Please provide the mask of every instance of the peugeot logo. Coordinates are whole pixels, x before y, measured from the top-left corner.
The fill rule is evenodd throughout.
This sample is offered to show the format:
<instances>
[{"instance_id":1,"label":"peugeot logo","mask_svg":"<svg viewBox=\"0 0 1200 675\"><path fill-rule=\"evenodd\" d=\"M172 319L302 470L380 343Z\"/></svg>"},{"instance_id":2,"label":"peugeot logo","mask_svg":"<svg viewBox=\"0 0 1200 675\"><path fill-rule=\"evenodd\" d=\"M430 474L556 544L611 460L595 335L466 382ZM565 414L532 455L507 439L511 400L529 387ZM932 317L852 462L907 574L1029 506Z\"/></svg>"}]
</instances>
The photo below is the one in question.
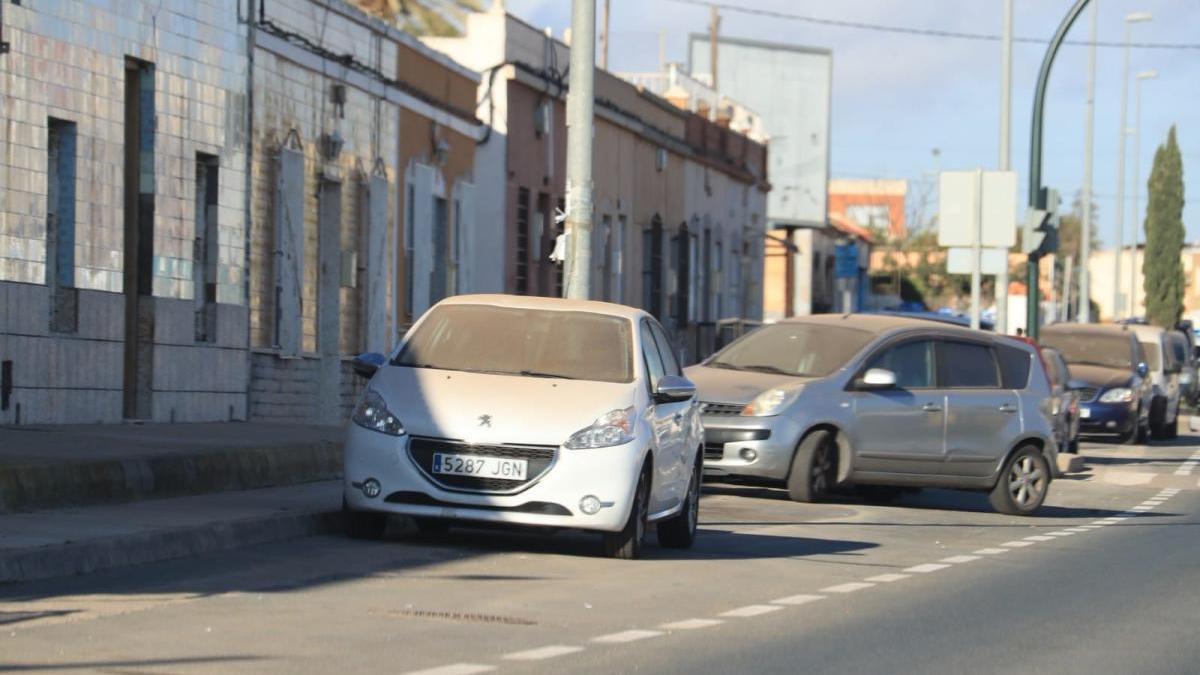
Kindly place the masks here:
<instances>
[{"instance_id":1,"label":"peugeot logo","mask_svg":"<svg viewBox=\"0 0 1200 675\"><path fill-rule=\"evenodd\" d=\"M491 427L492 417L486 414L483 414L478 417L480 427Z\"/></svg>"}]
</instances>

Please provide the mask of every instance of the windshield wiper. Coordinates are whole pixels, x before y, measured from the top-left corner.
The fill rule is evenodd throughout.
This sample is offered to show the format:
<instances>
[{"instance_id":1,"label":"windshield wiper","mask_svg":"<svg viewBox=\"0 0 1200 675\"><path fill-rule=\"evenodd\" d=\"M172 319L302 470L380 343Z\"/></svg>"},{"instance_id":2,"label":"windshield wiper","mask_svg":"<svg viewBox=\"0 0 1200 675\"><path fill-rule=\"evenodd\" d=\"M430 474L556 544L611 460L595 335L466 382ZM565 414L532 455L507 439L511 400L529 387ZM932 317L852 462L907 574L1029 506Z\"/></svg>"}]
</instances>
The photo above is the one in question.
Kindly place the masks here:
<instances>
[{"instance_id":1,"label":"windshield wiper","mask_svg":"<svg viewBox=\"0 0 1200 675\"><path fill-rule=\"evenodd\" d=\"M575 379L568 376L560 374L546 372L526 370L522 370L515 374L518 374L522 376L561 379Z\"/></svg>"},{"instance_id":2,"label":"windshield wiper","mask_svg":"<svg viewBox=\"0 0 1200 675\"><path fill-rule=\"evenodd\" d=\"M787 371L776 366L764 364L741 365L740 369L745 370L795 376L795 373Z\"/></svg>"},{"instance_id":3,"label":"windshield wiper","mask_svg":"<svg viewBox=\"0 0 1200 675\"><path fill-rule=\"evenodd\" d=\"M743 370L739 367L725 362L718 361L714 361L704 365L708 367L727 369L738 370Z\"/></svg>"},{"instance_id":4,"label":"windshield wiper","mask_svg":"<svg viewBox=\"0 0 1200 675\"><path fill-rule=\"evenodd\" d=\"M564 375L553 373L529 370L524 370L516 371L500 369L461 369L466 372L485 374L493 374L515 376L536 377L560 379L575 379Z\"/></svg>"}]
</instances>

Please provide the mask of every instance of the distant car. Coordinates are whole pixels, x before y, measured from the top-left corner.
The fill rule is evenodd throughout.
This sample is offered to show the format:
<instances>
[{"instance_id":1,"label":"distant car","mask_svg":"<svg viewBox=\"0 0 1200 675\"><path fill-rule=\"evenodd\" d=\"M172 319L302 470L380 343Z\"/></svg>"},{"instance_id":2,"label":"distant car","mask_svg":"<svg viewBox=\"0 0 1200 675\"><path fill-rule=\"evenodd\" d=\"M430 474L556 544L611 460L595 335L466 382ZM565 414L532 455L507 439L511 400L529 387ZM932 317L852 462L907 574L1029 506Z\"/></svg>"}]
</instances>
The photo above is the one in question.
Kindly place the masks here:
<instances>
[{"instance_id":1,"label":"distant car","mask_svg":"<svg viewBox=\"0 0 1200 675\"><path fill-rule=\"evenodd\" d=\"M1079 415L1078 391L1071 379L1068 365L1059 351L1051 347L1042 347L1040 352L1050 380L1052 401L1051 414L1054 421L1055 434L1061 452L1074 454L1078 453Z\"/></svg>"},{"instance_id":2,"label":"distant car","mask_svg":"<svg viewBox=\"0 0 1200 675\"><path fill-rule=\"evenodd\" d=\"M1143 443L1149 436L1153 392L1144 351L1131 326L1065 323L1042 327L1039 337L1040 343L1059 352L1067 362L1078 397L1080 409L1080 433L1084 435L1115 434L1122 443Z\"/></svg>"},{"instance_id":3,"label":"distant car","mask_svg":"<svg viewBox=\"0 0 1200 675\"><path fill-rule=\"evenodd\" d=\"M1198 380L1197 363L1194 351L1187 337L1187 333L1178 329L1166 332L1167 344L1170 355L1179 366L1179 381L1181 392L1181 400L1194 406L1200 394L1200 380Z\"/></svg>"},{"instance_id":4,"label":"distant car","mask_svg":"<svg viewBox=\"0 0 1200 675\"><path fill-rule=\"evenodd\" d=\"M767 325L742 338L685 372L698 385L705 425L705 475L750 478L782 484L797 502L826 499L837 486L856 486L870 495L889 497L901 488L944 487L988 491L994 508L1005 513L1030 514L1042 504L1049 489L1058 449L1048 411L1050 388L1040 360L1031 346L1005 337L907 317L865 314L809 316Z\"/></svg>"},{"instance_id":5,"label":"distant car","mask_svg":"<svg viewBox=\"0 0 1200 675\"><path fill-rule=\"evenodd\" d=\"M1182 364L1174 358L1174 354L1169 343L1169 332L1158 326L1138 325L1130 327L1141 343L1144 353L1154 394L1151 403L1150 421L1152 437L1158 439L1174 438L1177 434L1178 415L1181 401L1181 385L1179 380Z\"/></svg>"},{"instance_id":6,"label":"distant car","mask_svg":"<svg viewBox=\"0 0 1200 675\"><path fill-rule=\"evenodd\" d=\"M658 542L669 547L690 547L698 522L703 434L693 384L682 376L675 352L659 322L643 311L608 303L499 295L453 297L437 304L414 325L390 357L369 353L355 359L355 370L370 380L347 429L344 459L344 507L351 535L375 539L383 534L386 514L411 515L420 529L436 532L459 520L599 531L605 554L615 558L638 557L647 525L657 523Z\"/></svg>"}]
</instances>

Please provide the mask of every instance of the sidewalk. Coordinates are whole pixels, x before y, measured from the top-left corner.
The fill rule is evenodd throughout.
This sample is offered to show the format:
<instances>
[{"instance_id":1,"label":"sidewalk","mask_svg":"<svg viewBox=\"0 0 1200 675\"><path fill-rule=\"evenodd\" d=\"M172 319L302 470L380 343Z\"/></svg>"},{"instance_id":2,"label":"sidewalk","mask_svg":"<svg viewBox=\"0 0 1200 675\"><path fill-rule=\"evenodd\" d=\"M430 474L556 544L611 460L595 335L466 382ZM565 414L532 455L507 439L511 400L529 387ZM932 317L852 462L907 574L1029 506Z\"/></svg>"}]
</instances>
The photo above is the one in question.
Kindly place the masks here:
<instances>
[{"instance_id":1,"label":"sidewalk","mask_svg":"<svg viewBox=\"0 0 1200 675\"><path fill-rule=\"evenodd\" d=\"M341 470L342 427L231 422L233 423L89 425L0 428L0 513L119 502L288 485L337 478Z\"/></svg>"}]
</instances>

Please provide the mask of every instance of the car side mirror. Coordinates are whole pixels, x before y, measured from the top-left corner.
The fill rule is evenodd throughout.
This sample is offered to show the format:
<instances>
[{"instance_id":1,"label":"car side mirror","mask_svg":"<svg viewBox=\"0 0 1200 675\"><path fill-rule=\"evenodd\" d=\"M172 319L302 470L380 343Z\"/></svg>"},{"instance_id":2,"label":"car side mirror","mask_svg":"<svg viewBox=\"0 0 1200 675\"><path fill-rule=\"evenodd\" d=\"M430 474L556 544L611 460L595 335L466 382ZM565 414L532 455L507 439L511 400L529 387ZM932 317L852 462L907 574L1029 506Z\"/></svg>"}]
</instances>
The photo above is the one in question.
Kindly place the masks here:
<instances>
[{"instance_id":1,"label":"car side mirror","mask_svg":"<svg viewBox=\"0 0 1200 675\"><path fill-rule=\"evenodd\" d=\"M374 352L369 352L355 356L352 362L352 366L355 374L365 379L371 379L380 367L386 363L386 358L381 354Z\"/></svg>"},{"instance_id":2,"label":"car side mirror","mask_svg":"<svg viewBox=\"0 0 1200 675\"><path fill-rule=\"evenodd\" d=\"M661 377L653 393L654 400L658 403L665 403L687 401L695 396L696 390L695 384L682 376L666 375Z\"/></svg>"},{"instance_id":3,"label":"car side mirror","mask_svg":"<svg viewBox=\"0 0 1200 675\"><path fill-rule=\"evenodd\" d=\"M1139 362L1136 367L1136 372L1139 377L1144 378L1148 376L1149 372L1148 365L1144 362Z\"/></svg>"},{"instance_id":4,"label":"car side mirror","mask_svg":"<svg viewBox=\"0 0 1200 675\"><path fill-rule=\"evenodd\" d=\"M869 390L894 388L896 385L896 376L894 372L883 368L870 368L859 380L859 388Z\"/></svg>"}]
</instances>

